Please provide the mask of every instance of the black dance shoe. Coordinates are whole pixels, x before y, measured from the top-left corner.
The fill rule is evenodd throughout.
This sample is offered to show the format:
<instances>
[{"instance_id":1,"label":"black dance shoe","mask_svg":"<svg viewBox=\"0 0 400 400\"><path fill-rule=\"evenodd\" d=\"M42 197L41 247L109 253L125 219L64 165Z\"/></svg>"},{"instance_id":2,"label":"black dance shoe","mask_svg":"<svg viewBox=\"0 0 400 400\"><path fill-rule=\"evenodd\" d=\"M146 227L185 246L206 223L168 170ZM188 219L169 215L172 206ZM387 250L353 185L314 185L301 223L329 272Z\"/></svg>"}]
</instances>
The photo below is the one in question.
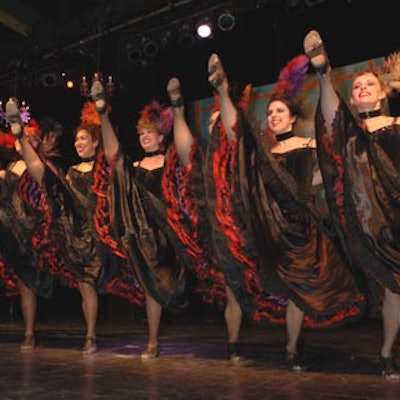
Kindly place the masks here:
<instances>
[{"instance_id":1,"label":"black dance shoe","mask_svg":"<svg viewBox=\"0 0 400 400\"><path fill-rule=\"evenodd\" d=\"M85 340L84 347L83 345L82 352L84 356L88 356L92 355L97 352L97 343L95 338L91 337L87 337Z\"/></svg>"},{"instance_id":2,"label":"black dance shoe","mask_svg":"<svg viewBox=\"0 0 400 400\"><path fill-rule=\"evenodd\" d=\"M381 356L380 359L382 374L383 377L388 380L399 380L400 378L400 367L396 364L394 356L384 357Z\"/></svg>"},{"instance_id":3,"label":"black dance shoe","mask_svg":"<svg viewBox=\"0 0 400 400\"><path fill-rule=\"evenodd\" d=\"M36 345L35 340L35 336L33 335L26 335L20 347L21 351L25 352L26 351L31 351L35 349Z\"/></svg>"},{"instance_id":4,"label":"black dance shoe","mask_svg":"<svg viewBox=\"0 0 400 400\"><path fill-rule=\"evenodd\" d=\"M285 358L285 362L288 367L293 371L300 372L305 371L307 368L306 364L301 356L298 352L294 353L287 353Z\"/></svg>"},{"instance_id":5,"label":"black dance shoe","mask_svg":"<svg viewBox=\"0 0 400 400\"><path fill-rule=\"evenodd\" d=\"M240 344L237 342L229 342L228 345L228 355L231 361L238 361L243 360L244 357L243 356L241 353Z\"/></svg>"}]
</instances>

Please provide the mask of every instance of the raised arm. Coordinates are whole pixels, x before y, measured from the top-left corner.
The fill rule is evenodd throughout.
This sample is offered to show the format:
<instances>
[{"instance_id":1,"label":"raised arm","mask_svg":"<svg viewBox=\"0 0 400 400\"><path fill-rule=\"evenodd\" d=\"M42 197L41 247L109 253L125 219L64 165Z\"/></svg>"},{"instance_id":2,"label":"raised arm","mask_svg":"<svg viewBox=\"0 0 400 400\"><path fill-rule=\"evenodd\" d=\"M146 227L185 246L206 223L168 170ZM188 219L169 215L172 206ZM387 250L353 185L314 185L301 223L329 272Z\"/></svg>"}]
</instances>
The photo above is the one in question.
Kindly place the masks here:
<instances>
[{"instance_id":1,"label":"raised arm","mask_svg":"<svg viewBox=\"0 0 400 400\"><path fill-rule=\"evenodd\" d=\"M106 98L106 94L104 88L102 84L99 80L94 80L91 89L91 96L97 110L100 116L102 136L102 138L105 156L108 162L112 161L118 151L119 147L119 142L115 132L108 115Z\"/></svg>"},{"instance_id":2,"label":"raised arm","mask_svg":"<svg viewBox=\"0 0 400 400\"><path fill-rule=\"evenodd\" d=\"M317 31L312 30L305 36L303 44L305 54L309 57L310 61L316 72L320 85L320 103L322 114L325 120L327 129L329 134L331 133L331 129L334 118L339 106L339 97L333 85L330 74L331 70L328 57L325 50L321 37Z\"/></svg>"},{"instance_id":3,"label":"raised arm","mask_svg":"<svg viewBox=\"0 0 400 400\"><path fill-rule=\"evenodd\" d=\"M34 180L40 184L42 183L45 167L43 162L32 145L28 137L24 133L23 122L16 102L11 98L6 105L6 115L10 125L12 134L17 138L21 147L22 156L26 164L28 171Z\"/></svg>"}]
</instances>

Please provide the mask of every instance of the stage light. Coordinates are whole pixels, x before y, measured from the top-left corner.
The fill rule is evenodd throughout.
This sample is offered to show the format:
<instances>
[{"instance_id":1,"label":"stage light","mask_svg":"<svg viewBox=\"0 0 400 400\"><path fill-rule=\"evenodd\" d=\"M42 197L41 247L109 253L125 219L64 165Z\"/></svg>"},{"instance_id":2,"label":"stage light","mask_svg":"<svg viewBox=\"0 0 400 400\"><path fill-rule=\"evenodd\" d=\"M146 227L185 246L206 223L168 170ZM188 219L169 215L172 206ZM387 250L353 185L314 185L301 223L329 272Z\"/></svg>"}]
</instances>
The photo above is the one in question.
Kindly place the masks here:
<instances>
[{"instance_id":1,"label":"stage light","mask_svg":"<svg viewBox=\"0 0 400 400\"><path fill-rule=\"evenodd\" d=\"M208 18L203 18L196 26L196 31L198 38L202 39L211 38L213 35L213 28L211 20Z\"/></svg>"},{"instance_id":2,"label":"stage light","mask_svg":"<svg viewBox=\"0 0 400 400\"><path fill-rule=\"evenodd\" d=\"M58 82L56 73L45 73L41 76L40 80L44 88L52 88L56 87Z\"/></svg>"},{"instance_id":3,"label":"stage light","mask_svg":"<svg viewBox=\"0 0 400 400\"><path fill-rule=\"evenodd\" d=\"M222 31L231 31L235 27L236 21L235 17L231 11L230 10L226 10L221 13L217 20L218 28Z\"/></svg>"},{"instance_id":4,"label":"stage light","mask_svg":"<svg viewBox=\"0 0 400 400\"><path fill-rule=\"evenodd\" d=\"M71 80L67 80L66 82L66 86L68 89L72 89L74 86L74 82Z\"/></svg>"},{"instance_id":5,"label":"stage light","mask_svg":"<svg viewBox=\"0 0 400 400\"><path fill-rule=\"evenodd\" d=\"M134 64L138 64L143 62L143 56L141 48L136 44L132 43L128 43L126 46L127 55L130 62Z\"/></svg>"},{"instance_id":6,"label":"stage light","mask_svg":"<svg viewBox=\"0 0 400 400\"><path fill-rule=\"evenodd\" d=\"M184 24L181 28L179 33L179 37L178 41L181 47L185 48L189 48L193 46L195 42L195 38L191 27L189 24Z\"/></svg>"},{"instance_id":7,"label":"stage light","mask_svg":"<svg viewBox=\"0 0 400 400\"><path fill-rule=\"evenodd\" d=\"M158 44L152 39L148 38L143 38L142 41L142 49L144 56L148 57L149 58L153 58L158 54L159 48Z\"/></svg>"}]
</instances>

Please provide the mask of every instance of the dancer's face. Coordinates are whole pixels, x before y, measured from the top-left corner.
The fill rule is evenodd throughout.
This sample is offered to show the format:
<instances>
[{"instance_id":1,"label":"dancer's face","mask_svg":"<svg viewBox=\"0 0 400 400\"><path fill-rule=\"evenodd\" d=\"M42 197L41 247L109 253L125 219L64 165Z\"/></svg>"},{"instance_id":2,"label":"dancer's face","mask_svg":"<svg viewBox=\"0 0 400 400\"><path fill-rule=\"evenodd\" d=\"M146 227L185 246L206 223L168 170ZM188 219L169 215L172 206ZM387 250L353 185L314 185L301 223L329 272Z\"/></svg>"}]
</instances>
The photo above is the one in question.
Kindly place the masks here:
<instances>
[{"instance_id":1,"label":"dancer's face","mask_svg":"<svg viewBox=\"0 0 400 400\"><path fill-rule=\"evenodd\" d=\"M359 112L364 112L369 111L380 108L381 102L386 96L386 94L377 76L370 72L366 72L355 78L352 85L352 89L351 93L350 102L357 110Z\"/></svg>"},{"instance_id":2,"label":"dancer's face","mask_svg":"<svg viewBox=\"0 0 400 400\"><path fill-rule=\"evenodd\" d=\"M74 145L77 153L80 158L86 158L95 155L95 152L98 145L99 144L97 140L94 140L90 132L85 129L81 129L76 133Z\"/></svg>"},{"instance_id":3,"label":"dancer's face","mask_svg":"<svg viewBox=\"0 0 400 400\"><path fill-rule=\"evenodd\" d=\"M163 140L163 135L159 133L159 131L154 127L150 127L148 128L144 128L139 131L139 140L142 147L145 152L149 152L158 150Z\"/></svg>"},{"instance_id":4,"label":"dancer's face","mask_svg":"<svg viewBox=\"0 0 400 400\"><path fill-rule=\"evenodd\" d=\"M269 128L275 135L283 133L289 132L293 129L293 125L296 121L296 117L292 116L289 107L283 102L279 100L274 100L268 105L267 112L267 123Z\"/></svg>"}]
</instances>

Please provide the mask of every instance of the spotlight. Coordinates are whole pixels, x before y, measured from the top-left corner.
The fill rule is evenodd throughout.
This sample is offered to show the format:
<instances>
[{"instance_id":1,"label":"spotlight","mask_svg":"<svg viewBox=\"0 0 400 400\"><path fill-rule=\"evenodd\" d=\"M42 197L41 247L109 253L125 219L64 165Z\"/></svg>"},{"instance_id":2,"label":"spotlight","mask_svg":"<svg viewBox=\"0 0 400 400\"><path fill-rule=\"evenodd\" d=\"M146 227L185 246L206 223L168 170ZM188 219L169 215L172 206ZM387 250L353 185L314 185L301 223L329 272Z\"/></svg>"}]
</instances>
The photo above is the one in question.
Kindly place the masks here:
<instances>
[{"instance_id":1,"label":"spotlight","mask_svg":"<svg viewBox=\"0 0 400 400\"><path fill-rule=\"evenodd\" d=\"M213 34L213 28L211 20L208 18L203 18L196 26L196 31L198 38L202 39L211 38Z\"/></svg>"},{"instance_id":2,"label":"spotlight","mask_svg":"<svg viewBox=\"0 0 400 400\"><path fill-rule=\"evenodd\" d=\"M144 38L142 41L142 50L144 55L149 58L152 58L156 56L158 52L159 48L158 44L152 39L148 38Z\"/></svg>"},{"instance_id":3,"label":"spotlight","mask_svg":"<svg viewBox=\"0 0 400 400\"><path fill-rule=\"evenodd\" d=\"M137 45L132 43L128 43L126 46L127 55L130 62L134 64L137 64L142 63L143 59L142 51L140 47Z\"/></svg>"},{"instance_id":4,"label":"spotlight","mask_svg":"<svg viewBox=\"0 0 400 400\"><path fill-rule=\"evenodd\" d=\"M57 74L55 73L45 73L41 76L40 80L44 88L53 88L57 86Z\"/></svg>"},{"instance_id":5,"label":"spotlight","mask_svg":"<svg viewBox=\"0 0 400 400\"><path fill-rule=\"evenodd\" d=\"M225 10L227 11L222 12L218 18L217 22L220 30L226 32L224 31L229 31L233 30L234 27L236 22L235 17L231 11L229 10Z\"/></svg>"},{"instance_id":6,"label":"spotlight","mask_svg":"<svg viewBox=\"0 0 400 400\"><path fill-rule=\"evenodd\" d=\"M195 38L193 34L192 30L189 24L184 24L181 29L179 34L179 38L178 40L181 47L185 48L189 48L193 46L195 42Z\"/></svg>"}]
</instances>

